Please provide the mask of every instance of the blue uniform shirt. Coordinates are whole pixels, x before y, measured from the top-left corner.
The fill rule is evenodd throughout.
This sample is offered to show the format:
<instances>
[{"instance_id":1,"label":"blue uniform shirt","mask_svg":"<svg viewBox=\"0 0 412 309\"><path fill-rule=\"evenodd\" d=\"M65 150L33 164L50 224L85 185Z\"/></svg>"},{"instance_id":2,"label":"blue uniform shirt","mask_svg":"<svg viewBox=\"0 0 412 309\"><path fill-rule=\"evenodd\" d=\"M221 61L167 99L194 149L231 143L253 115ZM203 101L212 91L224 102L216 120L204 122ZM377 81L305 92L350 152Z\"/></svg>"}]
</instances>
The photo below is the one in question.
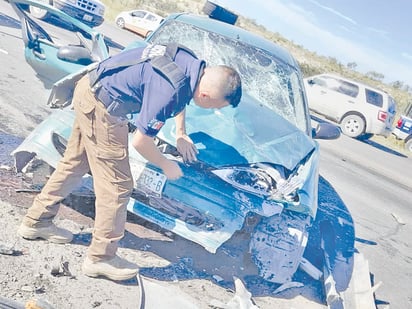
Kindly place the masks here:
<instances>
[{"instance_id":1,"label":"blue uniform shirt","mask_svg":"<svg viewBox=\"0 0 412 309\"><path fill-rule=\"evenodd\" d=\"M113 99L120 98L120 101L137 103L137 106L141 106L139 114L135 118L135 126L143 133L150 136L155 136L162 127L167 119L173 117L182 111L192 98L193 94L201 73L205 65L204 61L198 59L182 49L179 49L174 60L181 70L187 77L184 81L185 85L175 89L168 80L152 68L150 61L140 63L121 69L107 76L102 77L99 81L101 85L110 95ZM99 66L103 66L112 62L123 63L127 62L131 59L140 59L144 48L136 48L122 52L103 61Z\"/></svg>"}]
</instances>

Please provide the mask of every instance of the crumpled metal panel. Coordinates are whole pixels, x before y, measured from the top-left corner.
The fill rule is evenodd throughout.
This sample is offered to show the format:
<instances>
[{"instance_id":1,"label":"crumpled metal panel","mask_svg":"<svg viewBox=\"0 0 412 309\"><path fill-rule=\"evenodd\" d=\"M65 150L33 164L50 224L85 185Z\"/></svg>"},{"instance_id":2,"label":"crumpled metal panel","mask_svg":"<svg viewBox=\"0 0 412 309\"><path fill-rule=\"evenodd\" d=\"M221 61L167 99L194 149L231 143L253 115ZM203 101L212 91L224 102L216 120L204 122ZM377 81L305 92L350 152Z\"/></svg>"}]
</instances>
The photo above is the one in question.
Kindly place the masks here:
<instances>
[{"instance_id":1,"label":"crumpled metal panel","mask_svg":"<svg viewBox=\"0 0 412 309\"><path fill-rule=\"evenodd\" d=\"M257 266L260 276L266 280L277 283L281 283L290 282L299 265L308 240L307 229L310 223L309 218L301 215L295 215L290 212L283 212L281 215L263 218L252 235L250 246L250 250L252 258Z\"/></svg>"},{"instance_id":2,"label":"crumpled metal panel","mask_svg":"<svg viewBox=\"0 0 412 309\"><path fill-rule=\"evenodd\" d=\"M11 153L14 157L17 172L21 172L23 169L33 157L37 155L41 159L42 159L52 167L56 167L61 158L61 156L54 146L52 140L53 132L57 132L61 136L68 139L71 133L72 127L74 120L74 112L71 110L65 109L67 110L57 110L48 117L32 131L24 141Z\"/></svg>"}]
</instances>

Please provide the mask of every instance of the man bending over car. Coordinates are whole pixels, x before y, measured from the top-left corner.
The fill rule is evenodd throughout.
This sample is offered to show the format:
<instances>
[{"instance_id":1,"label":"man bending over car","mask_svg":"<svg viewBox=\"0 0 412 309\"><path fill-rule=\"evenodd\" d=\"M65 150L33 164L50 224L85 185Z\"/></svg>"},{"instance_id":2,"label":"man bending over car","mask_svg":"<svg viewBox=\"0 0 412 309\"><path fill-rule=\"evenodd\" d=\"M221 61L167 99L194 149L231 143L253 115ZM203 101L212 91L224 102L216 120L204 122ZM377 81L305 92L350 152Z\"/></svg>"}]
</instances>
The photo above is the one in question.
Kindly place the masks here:
<instances>
[{"instance_id":1,"label":"man bending over car","mask_svg":"<svg viewBox=\"0 0 412 309\"><path fill-rule=\"evenodd\" d=\"M54 225L53 220L59 210L60 202L80 185L82 177L90 171L93 177L95 197L95 220L91 243L82 266L82 272L89 277L103 276L113 280L125 280L134 277L138 271L138 266L116 255L119 240L124 236L127 206L133 187L133 181L130 168L128 154L129 114L136 114L134 125L136 129L132 138L132 146L146 159L161 168L168 179L175 180L183 175L178 163L165 157L156 146L153 140L167 119L174 117L176 122L176 142L177 148L183 159L188 162L196 161L197 150L192 141L185 131L185 106L193 99L194 103L203 108L220 108L230 105L236 107L239 103L242 91L239 74L232 68L225 66L206 66L205 61L199 59L187 48L176 44L164 45L156 45L124 51L99 63L96 68L81 78L75 88L72 103L75 114L75 118L70 139L63 157L41 192L37 195L18 229L18 234L27 239L41 238L54 243L70 243L73 237L72 232Z\"/></svg>"}]
</instances>

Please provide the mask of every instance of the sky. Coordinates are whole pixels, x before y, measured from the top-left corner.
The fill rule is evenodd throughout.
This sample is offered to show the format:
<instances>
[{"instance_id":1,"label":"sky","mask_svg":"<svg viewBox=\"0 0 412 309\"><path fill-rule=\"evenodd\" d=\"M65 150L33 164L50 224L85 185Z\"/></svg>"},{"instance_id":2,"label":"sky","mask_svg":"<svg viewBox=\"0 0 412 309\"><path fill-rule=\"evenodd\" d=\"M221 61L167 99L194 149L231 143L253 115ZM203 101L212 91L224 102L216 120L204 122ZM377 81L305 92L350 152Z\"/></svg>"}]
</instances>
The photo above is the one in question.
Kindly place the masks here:
<instances>
[{"instance_id":1,"label":"sky","mask_svg":"<svg viewBox=\"0 0 412 309\"><path fill-rule=\"evenodd\" d=\"M334 58L344 65L354 61L357 65L356 70L362 73L373 71L384 75L384 82L389 83L396 81L400 81L412 87L412 0L394 0L390 1L382 0L306 0L215 0L214 2L242 16L250 18L270 31L276 32L285 38L303 47L320 55Z\"/></svg>"}]
</instances>

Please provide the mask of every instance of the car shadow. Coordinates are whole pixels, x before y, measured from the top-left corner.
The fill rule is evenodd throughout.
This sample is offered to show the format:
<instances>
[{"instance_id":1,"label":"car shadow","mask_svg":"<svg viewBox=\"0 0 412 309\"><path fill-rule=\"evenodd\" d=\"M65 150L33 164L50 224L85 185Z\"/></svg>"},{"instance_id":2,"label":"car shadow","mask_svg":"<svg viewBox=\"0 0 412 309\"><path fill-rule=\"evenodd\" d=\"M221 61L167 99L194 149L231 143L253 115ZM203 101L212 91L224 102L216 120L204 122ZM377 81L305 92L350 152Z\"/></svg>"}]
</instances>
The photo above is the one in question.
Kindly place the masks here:
<instances>
[{"instance_id":1,"label":"car shadow","mask_svg":"<svg viewBox=\"0 0 412 309\"><path fill-rule=\"evenodd\" d=\"M300 295L311 301L321 304L325 303L324 286L320 280L315 280L299 268L292 279L292 287L283 290L281 285L263 280L258 273L258 269L251 259L248 246L250 235L257 222L248 217L242 230L237 232L214 253L209 252L199 245L161 228L129 212L128 217L128 224L139 226L159 234L160 238L147 237L128 229L120 243L121 247L146 252L167 261L167 266L140 267L140 275L162 281L183 281L195 279L202 279L207 280L223 288L234 290L234 278L240 278L253 297L272 297L282 299L291 299ZM319 205L316 219L309 230L308 244L304 256L312 265L321 271L327 260L336 283L337 292L344 291L348 286L352 273L355 249L355 238L354 223L350 213L345 204L330 183L321 176L319 182ZM75 235L74 243L88 245L91 240L91 233ZM94 217L93 211L88 211L85 202L74 201L79 205L76 210L88 216Z\"/></svg>"},{"instance_id":2,"label":"car shadow","mask_svg":"<svg viewBox=\"0 0 412 309\"><path fill-rule=\"evenodd\" d=\"M374 141L367 139L357 138L358 141L362 142L378 149L382 151L401 157L408 158L408 156L397 151L387 147Z\"/></svg>"},{"instance_id":3,"label":"car shadow","mask_svg":"<svg viewBox=\"0 0 412 309\"><path fill-rule=\"evenodd\" d=\"M397 156L407 158L408 156L388 147L378 143L369 139L372 136L368 135L367 135L359 137L355 139L365 144L367 144L380 150ZM311 114L311 119L319 123L329 123L333 124L335 123L326 120L315 115Z\"/></svg>"},{"instance_id":4,"label":"car shadow","mask_svg":"<svg viewBox=\"0 0 412 309\"><path fill-rule=\"evenodd\" d=\"M21 29L21 25L20 20L13 18L0 12L0 26L2 26L17 29Z\"/></svg>"}]
</instances>

